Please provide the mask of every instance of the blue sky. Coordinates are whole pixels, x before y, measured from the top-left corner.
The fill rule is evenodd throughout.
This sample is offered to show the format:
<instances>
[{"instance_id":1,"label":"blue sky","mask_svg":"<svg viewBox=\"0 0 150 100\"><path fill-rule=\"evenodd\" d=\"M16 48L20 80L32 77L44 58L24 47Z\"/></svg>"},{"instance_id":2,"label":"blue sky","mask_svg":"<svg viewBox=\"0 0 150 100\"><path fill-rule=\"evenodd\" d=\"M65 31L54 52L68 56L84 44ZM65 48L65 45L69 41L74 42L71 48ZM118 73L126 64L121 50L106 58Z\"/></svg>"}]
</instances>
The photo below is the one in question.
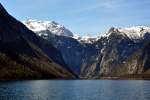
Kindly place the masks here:
<instances>
[{"instance_id":1,"label":"blue sky","mask_svg":"<svg viewBox=\"0 0 150 100\"><path fill-rule=\"evenodd\" d=\"M98 35L108 30L111 26L118 27L125 27L137 25L145 25L149 26L150 24L150 0L0 0L1 4L2 3L9 13L15 17L20 20L32 19L47 20L53 20L63 25L68 28L73 32L81 35L89 33L93 35Z\"/></svg>"}]
</instances>

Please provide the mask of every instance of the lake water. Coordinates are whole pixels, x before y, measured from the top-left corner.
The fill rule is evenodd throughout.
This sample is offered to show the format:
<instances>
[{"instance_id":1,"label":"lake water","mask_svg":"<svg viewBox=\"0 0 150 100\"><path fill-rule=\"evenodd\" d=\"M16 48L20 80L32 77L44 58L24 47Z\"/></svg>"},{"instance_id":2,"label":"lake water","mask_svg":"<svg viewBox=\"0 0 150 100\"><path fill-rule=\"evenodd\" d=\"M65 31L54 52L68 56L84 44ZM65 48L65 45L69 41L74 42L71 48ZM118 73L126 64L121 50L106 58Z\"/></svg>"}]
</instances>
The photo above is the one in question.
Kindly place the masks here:
<instances>
[{"instance_id":1,"label":"lake water","mask_svg":"<svg viewBox=\"0 0 150 100\"><path fill-rule=\"evenodd\" d=\"M150 100L150 81L138 80L34 80L32 81L16 81L0 82L0 100Z\"/></svg>"}]
</instances>

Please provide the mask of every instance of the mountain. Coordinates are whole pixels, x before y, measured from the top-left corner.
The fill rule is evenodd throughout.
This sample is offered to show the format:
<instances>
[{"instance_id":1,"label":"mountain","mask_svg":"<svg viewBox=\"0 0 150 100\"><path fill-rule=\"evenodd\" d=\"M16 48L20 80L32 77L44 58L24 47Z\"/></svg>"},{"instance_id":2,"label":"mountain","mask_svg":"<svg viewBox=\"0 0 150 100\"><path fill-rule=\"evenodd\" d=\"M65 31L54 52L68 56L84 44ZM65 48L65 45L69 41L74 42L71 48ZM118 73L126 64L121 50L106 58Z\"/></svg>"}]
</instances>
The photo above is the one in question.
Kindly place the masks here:
<instances>
[{"instance_id":1,"label":"mountain","mask_svg":"<svg viewBox=\"0 0 150 100\"><path fill-rule=\"evenodd\" d=\"M28 19L30 20L24 21L23 22L27 27L35 32L39 32L47 30L48 31L49 31L54 34L61 36L66 36L73 37L73 33L69 30L67 29L63 26L54 21L42 21L34 20ZM44 33L46 34L40 34L38 35L42 35L46 37L48 34Z\"/></svg>"},{"instance_id":2,"label":"mountain","mask_svg":"<svg viewBox=\"0 0 150 100\"><path fill-rule=\"evenodd\" d=\"M150 69L150 65L146 64L147 61L146 60L149 54L148 55L149 50L145 50L147 51L146 55L144 52L146 51L142 51L149 45L150 39L150 29L149 27L141 26L136 26L138 27L123 28L125 29L117 28L111 28L108 32L105 38L106 38L104 48L103 46L102 52L99 56L100 60L101 59L98 63L99 69L100 67L99 73L100 75L109 76L117 76L121 77L127 76L129 75L130 77L134 75L135 75L135 77L141 74L141 76L146 74L144 73ZM147 73L146 76L150 76L150 73ZM141 59L144 58L146 59ZM146 67L146 71L145 69Z\"/></svg>"},{"instance_id":3,"label":"mountain","mask_svg":"<svg viewBox=\"0 0 150 100\"><path fill-rule=\"evenodd\" d=\"M50 43L61 52L62 55L65 62L70 69L72 71L76 74L80 76L81 70L88 65L90 64L88 63L94 63L92 62L96 60L92 58L96 58L94 57L98 56L98 49L96 49L95 45L92 44L95 39L93 41L92 39L87 37L81 38L80 37L80 36L73 35L73 36L58 35L51 32L51 29L47 30L45 26L45 30L37 31L34 30L38 30L32 27L30 27L32 23L32 26L35 22L33 24L31 21L29 25L29 21L24 21L23 23L33 31L39 36L46 40L50 41L48 42ZM43 21L44 22L39 24L43 24L48 21ZM41 22L42 21L38 21L36 22ZM66 33L61 33L64 34Z\"/></svg>"},{"instance_id":4,"label":"mountain","mask_svg":"<svg viewBox=\"0 0 150 100\"><path fill-rule=\"evenodd\" d=\"M105 33L105 35L95 38L89 36L81 37L74 34L69 30L63 26L53 21L48 21L28 20L23 22L23 24L8 14L0 3L0 73L0 79L28 79L51 78L57 78L61 79L72 78L89 78L87 79L100 78L132 78L149 79L150 77L150 27L146 26L138 26L126 28L110 28L108 32Z\"/></svg>"},{"instance_id":5,"label":"mountain","mask_svg":"<svg viewBox=\"0 0 150 100\"><path fill-rule=\"evenodd\" d=\"M149 59L149 50L145 48L149 48L150 36L150 27L144 26L134 26L136 27L122 28L113 28L115 27L110 28L108 32L105 33L105 35L96 38L84 37L84 38L77 35L69 36L53 34L50 30L35 31L33 30L37 30L31 27L29 28L33 31L39 36L47 40L56 48L60 51L66 64L70 67L69 68L81 78L88 78L117 77L123 77L121 78L130 77L141 77L145 78L150 77L150 73L149 68L150 70L149 62L148 57ZM30 25L26 24L28 28Z\"/></svg>"},{"instance_id":6,"label":"mountain","mask_svg":"<svg viewBox=\"0 0 150 100\"><path fill-rule=\"evenodd\" d=\"M17 20L7 13L7 12L1 4L0 5L0 73L0 79L25 79L54 78L72 78L75 76L70 72L68 70L66 64L65 64L59 51L48 42L35 34L30 30L23 24Z\"/></svg>"},{"instance_id":7,"label":"mountain","mask_svg":"<svg viewBox=\"0 0 150 100\"><path fill-rule=\"evenodd\" d=\"M28 28L36 33L38 33L38 36L43 37L45 39L47 39L49 37L49 33L52 34L59 36L71 37L72 38L76 39L81 42L87 43L91 43L95 41L95 38L92 37L88 34L87 33L84 37L83 35L82 37L76 34L74 34L68 29L62 25L61 25L54 21L44 21L32 19L27 19L29 20L23 21L21 22L28 27Z\"/></svg>"},{"instance_id":8,"label":"mountain","mask_svg":"<svg viewBox=\"0 0 150 100\"><path fill-rule=\"evenodd\" d=\"M101 44L102 42L102 47L100 50L99 56L98 58L99 60L95 63L93 63L97 65L96 66L92 67L91 66L86 69L88 73L86 73L86 77L100 77L119 78L149 78L150 76L150 71L149 73L150 68L149 63L149 51L150 35L149 30L150 28L145 26L136 26L138 27L122 28L112 28L102 37L97 42L97 44ZM94 72L89 70L92 69L95 68Z\"/></svg>"},{"instance_id":9,"label":"mountain","mask_svg":"<svg viewBox=\"0 0 150 100\"><path fill-rule=\"evenodd\" d=\"M107 35L109 35L113 32L120 34L129 38L133 40L136 40L144 38L144 37L146 33L150 33L150 27L146 26L133 26L135 27L121 28L116 28L112 27L107 33Z\"/></svg>"}]
</instances>

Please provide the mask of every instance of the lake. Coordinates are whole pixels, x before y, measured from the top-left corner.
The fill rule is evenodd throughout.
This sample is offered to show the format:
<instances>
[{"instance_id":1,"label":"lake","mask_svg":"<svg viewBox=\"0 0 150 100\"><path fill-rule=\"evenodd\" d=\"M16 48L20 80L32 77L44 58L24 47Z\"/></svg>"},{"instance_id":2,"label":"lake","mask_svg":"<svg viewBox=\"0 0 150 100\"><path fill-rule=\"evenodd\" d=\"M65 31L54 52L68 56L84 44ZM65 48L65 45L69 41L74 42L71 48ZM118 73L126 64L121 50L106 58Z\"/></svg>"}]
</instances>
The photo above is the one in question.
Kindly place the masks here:
<instances>
[{"instance_id":1,"label":"lake","mask_svg":"<svg viewBox=\"0 0 150 100\"><path fill-rule=\"evenodd\" d=\"M140 80L31 80L29 81L6 81L0 82L0 100L150 100L150 81Z\"/></svg>"}]
</instances>

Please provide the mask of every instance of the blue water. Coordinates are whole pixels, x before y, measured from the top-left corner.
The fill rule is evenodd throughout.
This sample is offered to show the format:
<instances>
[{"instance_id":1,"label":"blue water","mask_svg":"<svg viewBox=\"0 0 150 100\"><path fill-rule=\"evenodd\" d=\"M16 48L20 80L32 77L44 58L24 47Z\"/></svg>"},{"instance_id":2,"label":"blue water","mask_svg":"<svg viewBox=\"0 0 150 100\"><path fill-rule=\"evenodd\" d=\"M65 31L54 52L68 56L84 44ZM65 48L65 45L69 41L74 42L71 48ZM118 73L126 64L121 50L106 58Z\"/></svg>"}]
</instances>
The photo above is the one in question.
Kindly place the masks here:
<instances>
[{"instance_id":1,"label":"blue water","mask_svg":"<svg viewBox=\"0 0 150 100\"><path fill-rule=\"evenodd\" d=\"M150 100L150 81L138 80L34 80L32 81L16 81L0 82L0 100Z\"/></svg>"}]
</instances>

